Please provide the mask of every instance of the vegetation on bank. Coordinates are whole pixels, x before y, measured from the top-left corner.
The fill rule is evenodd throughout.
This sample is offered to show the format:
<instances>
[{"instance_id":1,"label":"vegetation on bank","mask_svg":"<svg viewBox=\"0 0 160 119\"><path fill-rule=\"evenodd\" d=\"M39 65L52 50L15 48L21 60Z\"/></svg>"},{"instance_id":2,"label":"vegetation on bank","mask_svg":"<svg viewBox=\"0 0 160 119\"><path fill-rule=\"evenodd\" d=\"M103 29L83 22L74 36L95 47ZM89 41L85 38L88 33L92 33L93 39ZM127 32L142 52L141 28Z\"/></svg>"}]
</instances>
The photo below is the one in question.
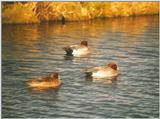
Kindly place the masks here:
<instances>
[{"instance_id":1,"label":"vegetation on bank","mask_svg":"<svg viewBox=\"0 0 160 119\"><path fill-rule=\"evenodd\" d=\"M68 21L73 21L88 20L96 18L112 17L133 16L140 15L144 15L159 14L159 3L157 2L11 2L2 2L2 23L38 23L44 21L59 21L63 20Z\"/></svg>"}]
</instances>

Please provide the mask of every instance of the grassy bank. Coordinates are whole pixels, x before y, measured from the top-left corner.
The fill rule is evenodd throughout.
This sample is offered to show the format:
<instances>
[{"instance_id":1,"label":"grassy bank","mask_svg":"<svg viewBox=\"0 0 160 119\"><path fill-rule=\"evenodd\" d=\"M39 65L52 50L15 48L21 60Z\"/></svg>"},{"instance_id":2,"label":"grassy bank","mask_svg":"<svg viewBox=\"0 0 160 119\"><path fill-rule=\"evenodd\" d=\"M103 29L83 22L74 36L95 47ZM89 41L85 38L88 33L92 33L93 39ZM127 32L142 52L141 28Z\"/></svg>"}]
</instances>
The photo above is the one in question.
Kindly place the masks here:
<instances>
[{"instance_id":1,"label":"grassy bank","mask_svg":"<svg viewBox=\"0 0 160 119\"><path fill-rule=\"evenodd\" d=\"M43 21L59 21L63 20L68 21L73 21L88 20L96 18L113 17L133 16L140 15L147 15L158 14L159 12L159 3L157 2L16 2L10 3L6 2L2 2L2 23L39 23Z\"/></svg>"}]
</instances>

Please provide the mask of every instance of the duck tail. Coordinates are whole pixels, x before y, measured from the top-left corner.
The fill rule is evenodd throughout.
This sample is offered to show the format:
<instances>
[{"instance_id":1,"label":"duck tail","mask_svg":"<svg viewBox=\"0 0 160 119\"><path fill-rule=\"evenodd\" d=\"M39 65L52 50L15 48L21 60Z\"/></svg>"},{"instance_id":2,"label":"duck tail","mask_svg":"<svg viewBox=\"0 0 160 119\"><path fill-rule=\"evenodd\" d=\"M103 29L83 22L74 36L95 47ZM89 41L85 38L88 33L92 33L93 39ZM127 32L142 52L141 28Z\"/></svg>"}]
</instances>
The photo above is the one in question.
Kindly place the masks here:
<instances>
[{"instance_id":1,"label":"duck tail","mask_svg":"<svg viewBox=\"0 0 160 119\"><path fill-rule=\"evenodd\" d=\"M92 77L92 72L90 71L87 70L89 69L84 69L83 71L86 75L86 77Z\"/></svg>"},{"instance_id":2,"label":"duck tail","mask_svg":"<svg viewBox=\"0 0 160 119\"><path fill-rule=\"evenodd\" d=\"M74 55L72 54L73 50L73 49L68 46L63 48L66 52L66 55L70 56Z\"/></svg>"},{"instance_id":3,"label":"duck tail","mask_svg":"<svg viewBox=\"0 0 160 119\"><path fill-rule=\"evenodd\" d=\"M92 72L85 72L87 78L88 77L92 77Z\"/></svg>"}]
</instances>

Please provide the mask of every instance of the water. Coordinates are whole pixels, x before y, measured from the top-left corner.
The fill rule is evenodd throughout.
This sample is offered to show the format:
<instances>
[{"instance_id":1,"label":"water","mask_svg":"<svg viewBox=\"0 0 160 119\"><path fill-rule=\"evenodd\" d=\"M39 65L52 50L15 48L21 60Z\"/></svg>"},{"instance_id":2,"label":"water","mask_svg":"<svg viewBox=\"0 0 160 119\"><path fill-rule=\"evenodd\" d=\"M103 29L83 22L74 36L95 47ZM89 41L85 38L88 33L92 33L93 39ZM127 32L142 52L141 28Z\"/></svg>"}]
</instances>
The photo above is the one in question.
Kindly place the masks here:
<instances>
[{"instance_id":1,"label":"water","mask_svg":"<svg viewBox=\"0 0 160 119\"><path fill-rule=\"evenodd\" d=\"M158 117L159 115L159 68L159 21L158 16L142 16L140 17L112 18L104 20L99 19L91 21L81 22L71 22L61 26L61 23L48 23L24 25L3 25L2 28L2 117L28 118L57 117L74 118L79 117L84 118L128 117ZM121 74L119 76L116 81L109 83L106 81L90 81L86 79L82 70L87 67L91 67L103 65L112 60L117 60ZM54 71L58 71L63 82L63 84L59 89L55 90L51 89L41 91L29 89L26 82L31 79L42 76ZM79 43L82 40L87 40L94 51L90 57L80 58L73 58L69 59L65 57L64 52L62 48L67 45Z\"/></svg>"}]
</instances>

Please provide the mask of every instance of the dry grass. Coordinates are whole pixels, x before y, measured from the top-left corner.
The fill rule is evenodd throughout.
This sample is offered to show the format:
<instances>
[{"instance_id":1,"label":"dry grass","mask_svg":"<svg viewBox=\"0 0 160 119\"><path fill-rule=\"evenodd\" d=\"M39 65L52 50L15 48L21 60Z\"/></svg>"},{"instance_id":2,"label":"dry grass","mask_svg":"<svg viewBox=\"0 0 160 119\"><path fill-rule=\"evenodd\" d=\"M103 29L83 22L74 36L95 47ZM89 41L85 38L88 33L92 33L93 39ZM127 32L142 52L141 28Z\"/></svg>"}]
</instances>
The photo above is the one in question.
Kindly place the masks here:
<instances>
[{"instance_id":1,"label":"dry grass","mask_svg":"<svg viewBox=\"0 0 160 119\"><path fill-rule=\"evenodd\" d=\"M2 22L5 23L31 23L45 21L58 21L62 19L62 15L64 17L66 21L74 21L87 20L96 18L107 17L117 17L139 15L158 14L159 12L159 3L157 2L33 2L21 3L17 2L13 4L6 4L2 3Z\"/></svg>"},{"instance_id":2,"label":"dry grass","mask_svg":"<svg viewBox=\"0 0 160 119\"><path fill-rule=\"evenodd\" d=\"M3 4L2 2L2 22L5 23L35 23L39 22L39 20L36 15L36 13L32 10L36 7L36 3L34 2L28 2L27 4L23 4L19 2L15 2L14 4Z\"/></svg>"}]
</instances>

